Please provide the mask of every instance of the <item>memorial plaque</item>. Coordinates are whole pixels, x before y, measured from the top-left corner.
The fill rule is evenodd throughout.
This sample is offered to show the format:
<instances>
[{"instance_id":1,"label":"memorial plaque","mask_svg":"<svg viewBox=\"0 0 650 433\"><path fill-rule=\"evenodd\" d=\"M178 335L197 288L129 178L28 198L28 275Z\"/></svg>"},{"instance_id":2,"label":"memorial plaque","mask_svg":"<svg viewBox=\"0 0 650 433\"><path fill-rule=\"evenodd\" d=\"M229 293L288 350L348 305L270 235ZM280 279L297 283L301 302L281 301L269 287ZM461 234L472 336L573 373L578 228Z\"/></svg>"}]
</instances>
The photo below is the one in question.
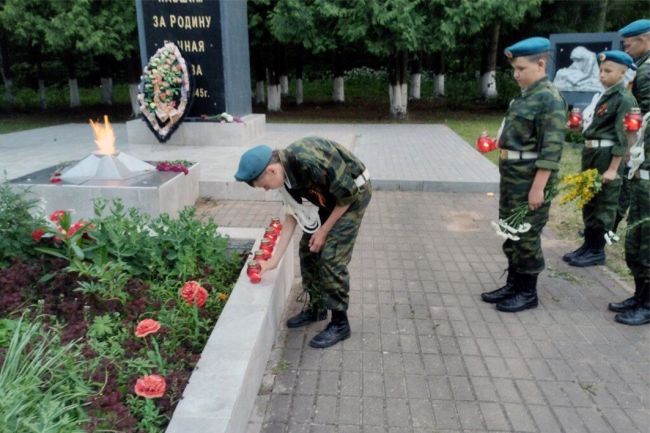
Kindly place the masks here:
<instances>
[{"instance_id":1,"label":"memorial plaque","mask_svg":"<svg viewBox=\"0 0 650 433\"><path fill-rule=\"evenodd\" d=\"M149 57L167 42L174 42L181 51L188 64L193 80L193 103L185 120L199 120L205 116L212 116L225 112L238 116L242 116L251 113L250 68L249 64L246 7L246 0L136 0L141 59L143 67L147 64Z\"/></svg>"}]
</instances>

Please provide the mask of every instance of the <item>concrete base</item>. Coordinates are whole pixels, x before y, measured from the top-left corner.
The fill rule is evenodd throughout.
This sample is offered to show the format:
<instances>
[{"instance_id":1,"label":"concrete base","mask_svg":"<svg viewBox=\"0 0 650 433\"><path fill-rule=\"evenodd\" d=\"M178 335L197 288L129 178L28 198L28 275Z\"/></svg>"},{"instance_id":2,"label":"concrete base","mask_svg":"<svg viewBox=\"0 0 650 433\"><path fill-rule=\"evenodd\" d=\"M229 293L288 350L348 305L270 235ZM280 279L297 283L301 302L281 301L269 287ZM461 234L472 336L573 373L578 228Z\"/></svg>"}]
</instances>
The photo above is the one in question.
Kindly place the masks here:
<instances>
[{"instance_id":1,"label":"concrete base","mask_svg":"<svg viewBox=\"0 0 650 433\"><path fill-rule=\"evenodd\" d=\"M45 201L45 209L46 215L58 209L74 210L74 218L90 218L94 217L93 199L101 197L108 199L120 198L126 207L134 207L145 213L154 216L166 213L174 217L186 206L193 206L199 195L199 184L200 168L198 162L189 169L189 174L170 172L149 172L139 176L123 180L96 180L88 181L78 185L65 183L55 184L49 182L49 177L54 171L54 167L35 172L10 181L9 184L14 188L28 190L30 196L38 199L42 197Z\"/></svg>"},{"instance_id":2,"label":"concrete base","mask_svg":"<svg viewBox=\"0 0 650 433\"><path fill-rule=\"evenodd\" d=\"M227 303L204 349L180 401L167 428L166 433L241 433L245 431L257 394L291 288L294 274L293 248L290 244L284 257L277 268L264 274L262 281L258 284L251 284L243 269ZM263 229L227 229L220 228L219 232L234 238L256 238L254 249L258 249L259 241L263 235Z\"/></svg>"},{"instance_id":3,"label":"concrete base","mask_svg":"<svg viewBox=\"0 0 650 433\"><path fill-rule=\"evenodd\" d=\"M242 118L243 123L222 123L205 121L195 122L184 121L164 144L176 145L209 146L243 146L263 134L264 134L266 122L264 114L250 114ZM141 118L126 122L128 144L160 144L155 136Z\"/></svg>"}]
</instances>

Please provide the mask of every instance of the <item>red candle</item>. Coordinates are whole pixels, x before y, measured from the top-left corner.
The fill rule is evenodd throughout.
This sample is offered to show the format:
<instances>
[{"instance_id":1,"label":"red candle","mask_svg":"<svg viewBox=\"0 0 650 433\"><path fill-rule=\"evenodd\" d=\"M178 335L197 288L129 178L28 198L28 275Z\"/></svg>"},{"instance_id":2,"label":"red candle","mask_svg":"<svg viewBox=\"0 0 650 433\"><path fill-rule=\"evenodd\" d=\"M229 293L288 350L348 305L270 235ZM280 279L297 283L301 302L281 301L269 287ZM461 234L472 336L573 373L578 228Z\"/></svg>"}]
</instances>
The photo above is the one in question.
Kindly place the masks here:
<instances>
[{"instance_id":1,"label":"red candle","mask_svg":"<svg viewBox=\"0 0 650 433\"><path fill-rule=\"evenodd\" d=\"M274 246L278 235L277 234L274 228L270 227L268 227L265 231L264 238L268 239L270 242L272 246Z\"/></svg>"},{"instance_id":2,"label":"red candle","mask_svg":"<svg viewBox=\"0 0 650 433\"><path fill-rule=\"evenodd\" d=\"M254 254L254 260L259 262L260 261L264 261L268 260L271 256L271 254L267 251L260 249L261 250L257 250Z\"/></svg>"},{"instance_id":3,"label":"red candle","mask_svg":"<svg viewBox=\"0 0 650 433\"><path fill-rule=\"evenodd\" d=\"M481 135L476 142L476 147L478 151L482 153L486 153L496 149L496 142L488 136L485 130Z\"/></svg>"},{"instance_id":4,"label":"red candle","mask_svg":"<svg viewBox=\"0 0 650 433\"><path fill-rule=\"evenodd\" d=\"M250 281L255 284L259 283L261 280L261 268L260 264L256 261L255 260L251 260L248 264L247 269L247 274L249 278Z\"/></svg>"},{"instance_id":5,"label":"red candle","mask_svg":"<svg viewBox=\"0 0 650 433\"><path fill-rule=\"evenodd\" d=\"M266 251L270 257L271 253L272 255L274 245L271 243L269 239L265 238L263 238L260 243L260 249Z\"/></svg>"},{"instance_id":6,"label":"red candle","mask_svg":"<svg viewBox=\"0 0 650 433\"><path fill-rule=\"evenodd\" d=\"M271 218L270 227L274 228L278 235L282 228L282 224L280 220L280 218L276 217Z\"/></svg>"},{"instance_id":7,"label":"red candle","mask_svg":"<svg viewBox=\"0 0 650 433\"><path fill-rule=\"evenodd\" d=\"M583 119L582 120L582 115L579 108L573 108L569 116L569 120L568 121L570 130L571 129L577 129L581 127Z\"/></svg>"},{"instance_id":8,"label":"red candle","mask_svg":"<svg viewBox=\"0 0 650 433\"><path fill-rule=\"evenodd\" d=\"M643 118L638 107L633 107L630 112L627 113L624 120L624 123L628 132L636 132L640 129L642 124Z\"/></svg>"}]
</instances>

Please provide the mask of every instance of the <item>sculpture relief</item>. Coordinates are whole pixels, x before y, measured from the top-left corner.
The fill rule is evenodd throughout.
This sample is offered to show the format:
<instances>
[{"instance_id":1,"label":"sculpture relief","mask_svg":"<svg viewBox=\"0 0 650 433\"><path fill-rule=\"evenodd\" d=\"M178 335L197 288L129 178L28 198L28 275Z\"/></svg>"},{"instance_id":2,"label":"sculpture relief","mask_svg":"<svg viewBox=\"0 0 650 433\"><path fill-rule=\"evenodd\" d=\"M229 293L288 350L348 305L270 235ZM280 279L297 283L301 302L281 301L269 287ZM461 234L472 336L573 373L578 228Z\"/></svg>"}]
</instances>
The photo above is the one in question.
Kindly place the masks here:
<instances>
[{"instance_id":1,"label":"sculpture relief","mask_svg":"<svg viewBox=\"0 0 650 433\"><path fill-rule=\"evenodd\" d=\"M558 69L553 82L559 90L564 91L598 92L603 90L602 86L599 80L599 69L596 54L581 46L579 46L573 49L570 56L572 63L569 67Z\"/></svg>"}]
</instances>

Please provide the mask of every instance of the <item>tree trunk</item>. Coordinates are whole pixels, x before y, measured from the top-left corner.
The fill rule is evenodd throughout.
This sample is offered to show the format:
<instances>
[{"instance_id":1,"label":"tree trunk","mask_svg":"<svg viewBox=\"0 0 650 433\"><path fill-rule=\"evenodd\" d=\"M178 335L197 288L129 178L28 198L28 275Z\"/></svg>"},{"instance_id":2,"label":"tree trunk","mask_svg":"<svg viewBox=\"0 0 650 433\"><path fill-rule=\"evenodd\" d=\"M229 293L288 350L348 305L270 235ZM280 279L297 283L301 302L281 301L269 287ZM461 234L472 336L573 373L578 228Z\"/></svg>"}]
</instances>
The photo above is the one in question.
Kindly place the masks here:
<instances>
[{"instance_id":1,"label":"tree trunk","mask_svg":"<svg viewBox=\"0 0 650 433\"><path fill-rule=\"evenodd\" d=\"M333 70L333 87L332 100L335 102L339 102L341 103L345 102L345 97L343 72L343 67L342 60L340 54L334 53Z\"/></svg>"},{"instance_id":2,"label":"tree trunk","mask_svg":"<svg viewBox=\"0 0 650 433\"><path fill-rule=\"evenodd\" d=\"M495 99L498 95L496 81L496 70L497 54L500 30L500 23L496 22L492 28L490 43L487 54L487 59L486 70L481 77L481 94L484 99Z\"/></svg>"},{"instance_id":3,"label":"tree trunk","mask_svg":"<svg viewBox=\"0 0 650 433\"><path fill-rule=\"evenodd\" d=\"M296 65L296 105L303 105L303 50L302 46L298 46L297 50Z\"/></svg>"},{"instance_id":4,"label":"tree trunk","mask_svg":"<svg viewBox=\"0 0 650 433\"><path fill-rule=\"evenodd\" d=\"M255 103L260 105L265 103L266 100L265 95L265 82L264 80L260 80L256 82Z\"/></svg>"},{"instance_id":5,"label":"tree trunk","mask_svg":"<svg viewBox=\"0 0 650 433\"><path fill-rule=\"evenodd\" d=\"M282 45L281 50L281 59L279 73L280 77L279 81L281 90L281 96L285 97L289 95L288 72L288 68L287 47Z\"/></svg>"},{"instance_id":6,"label":"tree trunk","mask_svg":"<svg viewBox=\"0 0 650 433\"><path fill-rule=\"evenodd\" d=\"M595 32L604 32L605 30L607 19L608 0L601 0L600 3L597 17L596 18L596 27Z\"/></svg>"},{"instance_id":7,"label":"tree trunk","mask_svg":"<svg viewBox=\"0 0 650 433\"><path fill-rule=\"evenodd\" d=\"M267 89L267 111L273 112L276 111L281 111L281 91L280 80L281 58L281 54L279 46L275 45L273 52L273 58L271 63L272 67L267 70L268 74L267 81L268 84Z\"/></svg>"},{"instance_id":8,"label":"tree trunk","mask_svg":"<svg viewBox=\"0 0 650 433\"><path fill-rule=\"evenodd\" d=\"M5 92L4 99L7 105L10 110L14 107L15 99L13 89L13 83L10 70L9 63L9 52L6 40L0 35L0 73L2 76Z\"/></svg>"},{"instance_id":9,"label":"tree trunk","mask_svg":"<svg viewBox=\"0 0 650 433\"><path fill-rule=\"evenodd\" d=\"M70 108L75 108L80 106L80 100L78 84L76 77L76 60L74 56L70 55L66 57L66 62L68 70L69 97L69 104Z\"/></svg>"},{"instance_id":10,"label":"tree trunk","mask_svg":"<svg viewBox=\"0 0 650 433\"><path fill-rule=\"evenodd\" d=\"M126 61L127 77L130 103L132 108L132 116L137 117L140 113L140 104L138 100L139 86L140 77L142 69L139 57L135 51L131 55L126 57Z\"/></svg>"},{"instance_id":11,"label":"tree trunk","mask_svg":"<svg viewBox=\"0 0 650 433\"><path fill-rule=\"evenodd\" d=\"M409 98L415 100L419 100L421 97L421 64L419 56L415 56L411 63L410 91Z\"/></svg>"},{"instance_id":12,"label":"tree trunk","mask_svg":"<svg viewBox=\"0 0 650 433\"><path fill-rule=\"evenodd\" d=\"M39 101L40 109L44 111L45 110L47 109L47 96L45 82L43 79L38 79L38 89Z\"/></svg>"},{"instance_id":13,"label":"tree trunk","mask_svg":"<svg viewBox=\"0 0 650 433\"><path fill-rule=\"evenodd\" d=\"M445 60L444 53L438 53L436 56L434 79L434 96L439 97L445 97Z\"/></svg>"},{"instance_id":14,"label":"tree trunk","mask_svg":"<svg viewBox=\"0 0 650 433\"><path fill-rule=\"evenodd\" d=\"M109 105L109 106L113 104L113 81L111 77L106 78L100 78L101 86L101 100L102 104Z\"/></svg>"},{"instance_id":15,"label":"tree trunk","mask_svg":"<svg viewBox=\"0 0 650 433\"><path fill-rule=\"evenodd\" d=\"M407 77L408 73L407 54L404 52L397 52L389 61L389 77L390 81L389 88L390 114L392 117L401 118L405 117L407 113L408 92Z\"/></svg>"},{"instance_id":16,"label":"tree trunk","mask_svg":"<svg viewBox=\"0 0 650 433\"><path fill-rule=\"evenodd\" d=\"M255 100L255 104L261 105L266 102L265 92L265 88L266 70L265 63L260 49L254 49L252 52L252 65L254 73L256 84Z\"/></svg>"}]
</instances>

